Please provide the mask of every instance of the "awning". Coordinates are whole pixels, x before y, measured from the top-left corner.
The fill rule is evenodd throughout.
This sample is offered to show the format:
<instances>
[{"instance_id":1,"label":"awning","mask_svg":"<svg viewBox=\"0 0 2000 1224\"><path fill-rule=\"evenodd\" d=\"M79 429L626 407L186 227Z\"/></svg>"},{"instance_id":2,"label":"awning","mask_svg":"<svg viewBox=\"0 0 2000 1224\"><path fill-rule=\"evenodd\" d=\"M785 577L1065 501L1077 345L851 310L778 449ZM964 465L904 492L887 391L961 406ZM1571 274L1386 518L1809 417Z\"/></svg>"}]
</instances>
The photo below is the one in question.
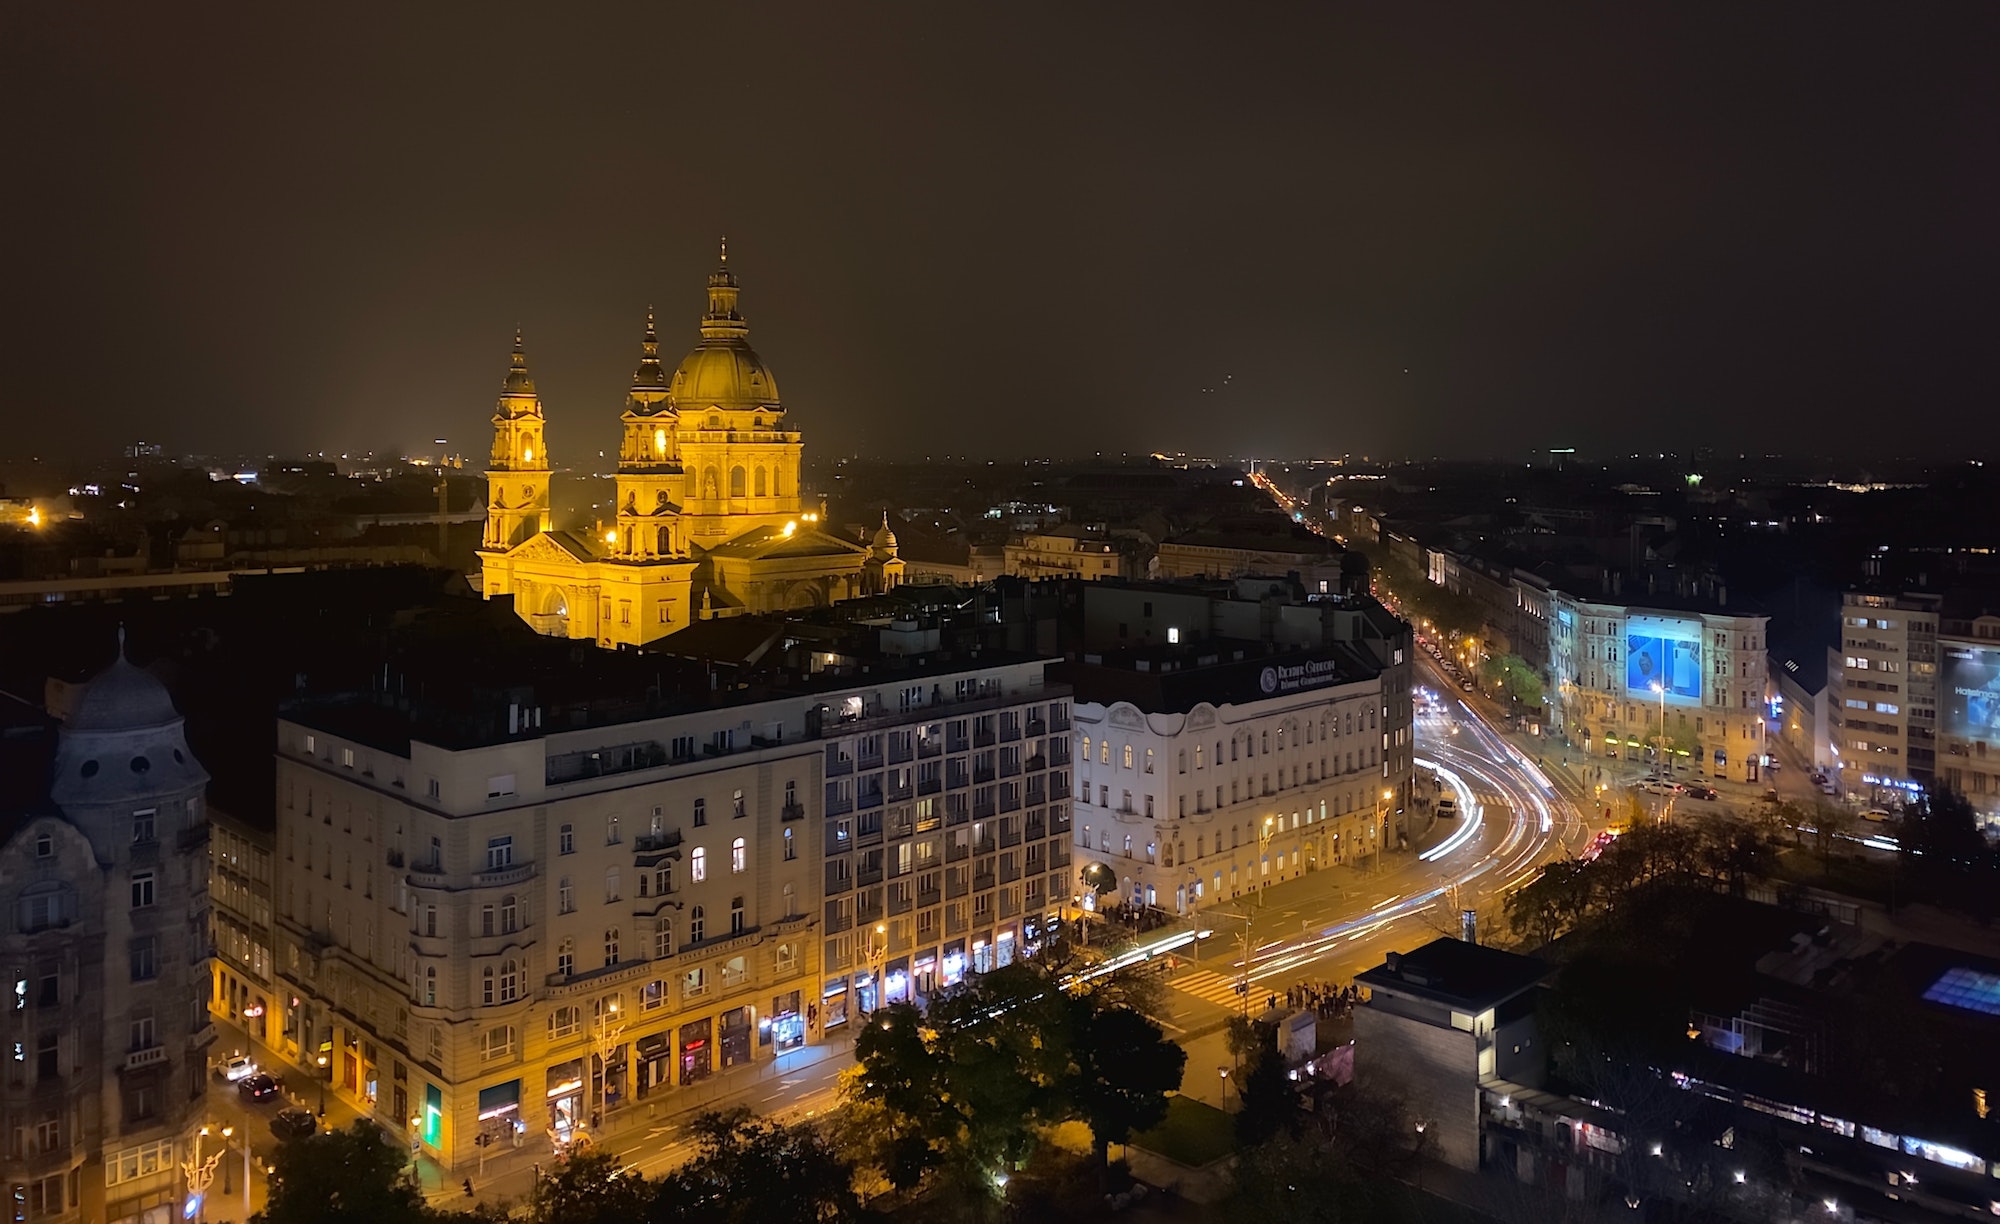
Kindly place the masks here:
<instances>
[{"instance_id":1,"label":"awning","mask_svg":"<svg viewBox=\"0 0 2000 1224\"><path fill-rule=\"evenodd\" d=\"M521 1080L517 1079L481 1090L478 1097L479 1119L486 1120L519 1110Z\"/></svg>"},{"instance_id":2,"label":"awning","mask_svg":"<svg viewBox=\"0 0 2000 1224\"><path fill-rule=\"evenodd\" d=\"M639 1056L648 1058L671 1054L671 1039L670 1032L664 1031L640 1037L635 1044Z\"/></svg>"}]
</instances>

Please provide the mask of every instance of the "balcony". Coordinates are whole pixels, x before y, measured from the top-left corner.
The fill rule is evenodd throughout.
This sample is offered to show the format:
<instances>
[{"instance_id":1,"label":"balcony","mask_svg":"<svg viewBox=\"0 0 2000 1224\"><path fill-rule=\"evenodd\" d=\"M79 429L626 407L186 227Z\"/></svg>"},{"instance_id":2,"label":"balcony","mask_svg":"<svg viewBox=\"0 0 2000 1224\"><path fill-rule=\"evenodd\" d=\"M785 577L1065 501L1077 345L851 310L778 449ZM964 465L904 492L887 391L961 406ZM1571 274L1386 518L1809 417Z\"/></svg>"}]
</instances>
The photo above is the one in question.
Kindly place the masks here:
<instances>
[{"instance_id":1,"label":"balcony","mask_svg":"<svg viewBox=\"0 0 2000 1224\"><path fill-rule=\"evenodd\" d=\"M976 784L993 783L996 778L996 770L990 766L976 767L972 772L972 782Z\"/></svg>"},{"instance_id":2,"label":"balcony","mask_svg":"<svg viewBox=\"0 0 2000 1224\"><path fill-rule=\"evenodd\" d=\"M405 867L403 852L397 850L389 850L386 855L387 867L399 870Z\"/></svg>"},{"instance_id":3,"label":"balcony","mask_svg":"<svg viewBox=\"0 0 2000 1224\"><path fill-rule=\"evenodd\" d=\"M535 863L530 862L517 864L476 873L473 877L473 888L493 888L517 885L533 878L536 873Z\"/></svg>"},{"instance_id":4,"label":"balcony","mask_svg":"<svg viewBox=\"0 0 2000 1224\"><path fill-rule=\"evenodd\" d=\"M977 728L973 734L973 743L975 747L988 747L997 743L997 736L994 730L990 728Z\"/></svg>"},{"instance_id":5,"label":"balcony","mask_svg":"<svg viewBox=\"0 0 2000 1224\"><path fill-rule=\"evenodd\" d=\"M968 751L971 743L966 737L959 735L947 736L946 747L948 752L955 755Z\"/></svg>"},{"instance_id":6,"label":"balcony","mask_svg":"<svg viewBox=\"0 0 2000 1224\"><path fill-rule=\"evenodd\" d=\"M920 759L934 758L942 755L944 748L943 741L934 737L918 741L916 756Z\"/></svg>"},{"instance_id":7,"label":"balcony","mask_svg":"<svg viewBox=\"0 0 2000 1224\"><path fill-rule=\"evenodd\" d=\"M1039 718L1029 718L1026 723L1026 734L1031 738L1044 736L1047 732L1047 725L1046 720Z\"/></svg>"},{"instance_id":8,"label":"balcony","mask_svg":"<svg viewBox=\"0 0 2000 1224\"><path fill-rule=\"evenodd\" d=\"M854 770L854 763L853 758L839 755L830 750L826 757L824 772L826 777L833 777L851 774Z\"/></svg>"},{"instance_id":9,"label":"balcony","mask_svg":"<svg viewBox=\"0 0 2000 1224\"><path fill-rule=\"evenodd\" d=\"M884 867L879 863L860 867L855 873L855 883L857 887L866 887L882 883L884 876Z\"/></svg>"},{"instance_id":10,"label":"balcony","mask_svg":"<svg viewBox=\"0 0 2000 1224\"><path fill-rule=\"evenodd\" d=\"M803 819L805 812L803 805L797 802L788 802L781 805L780 814L781 822L790 822Z\"/></svg>"},{"instance_id":11,"label":"balcony","mask_svg":"<svg viewBox=\"0 0 2000 1224\"><path fill-rule=\"evenodd\" d=\"M133 1070L168 1062L168 1049L163 1045L157 1044L146 1048L130 1051L123 1062L124 1070Z\"/></svg>"},{"instance_id":12,"label":"balcony","mask_svg":"<svg viewBox=\"0 0 2000 1224\"><path fill-rule=\"evenodd\" d=\"M1017 741L1022 738L1021 723L1016 719L1003 716L999 730L1001 739L1008 742Z\"/></svg>"},{"instance_id":13,"label":"balcony","mask_svg":"<svg viewBox=\"0 0 2000 1224\"><path fill-rule=\"evenodd\" d=\"M637 835L634 839L633 846L635 854L657 853L680 847L683 842L683 833L677 829L657 833L649 832Z\"/></svg>"},{"instance_id":14,"label":"balcony","mask_svg":"<svg viewBox=\"0 0 2000 1224\"><path fill-rule=\"evenodd\" d=\"M919 908L927 908L936 906L942 901L942 893L938 889L925 892L917 892L915 899L915 905Z\"/></svg>"},{"instance_id":15,"label":"balcony","mask_svg":"<svg viewBox=\"0 0 2000 1224\"><path fill-rule=\"evenodd\" d=\"M1038 772L1045 769L1048 764L1048 757L1042 753L1037 753L1028 757L1024 763L1026 769L1030 772Z\"/></svg>"},{"instance_id":16,"label":"balcony","mask_svg":"<svg viewBox=\"0 0 2000 1224\"><path fill-rule=\"evenodd\" d=\"M973 876L971 888L975 891L986 891L992 889L997 883L996 876L990 872Z\"/></svg>"}]
</instances>

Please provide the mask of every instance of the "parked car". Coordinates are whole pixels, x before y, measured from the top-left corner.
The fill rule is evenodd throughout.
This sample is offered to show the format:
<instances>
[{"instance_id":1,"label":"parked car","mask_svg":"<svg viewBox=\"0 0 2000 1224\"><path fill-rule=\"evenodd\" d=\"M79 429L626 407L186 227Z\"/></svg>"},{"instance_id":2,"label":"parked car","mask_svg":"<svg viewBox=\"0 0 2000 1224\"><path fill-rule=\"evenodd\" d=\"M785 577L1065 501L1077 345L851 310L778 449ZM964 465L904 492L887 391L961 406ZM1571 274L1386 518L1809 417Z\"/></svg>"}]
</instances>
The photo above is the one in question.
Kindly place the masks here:
<instances>
[{"instance_id":1,"label":"parked car","mask_svg":"<svg viewBox=\"0 0 2000 1224\"><path fill-rule=\"evenodd\" d=\"M1685 795L1691 799L1707 801L1716 801L1719 797L1719 792L1711 786L1696 784L1683 787Z\"/></svg>"},{"instance_id":2,"label":"parked car","mask_svg":"<svg viewBox=\"0 0 2000 1224\"><path fill-rule=\"evenodd\" d=\"M1468 678L1460 681L1460 686L1461 690L1468 693L1472 692L1474 687L1472 683Z\"/></svg>"},{"instance_id":3,"label":"parked car","mask_svg":"<svg viewBox=\"0 0 2000 1224\"><path fill-rule=\"evenodd\" d=\"M253 1058L239 1052L225 1060L220 1067L226 1082L236 1082L255 1074L260 1070Z\"/></svg>"},{"instance_id":4,"label":"parked car","mask_svg":"<svg viewBox=\"0 0 2000 1224\"><path fill-rule=\"evenodd\" d=\"M276 1114L270 1124L271 1131L280 1140L308 1137L318 1132L318 1120L310 1110L297 1107L287 1107Z\"/></svg>"},{"instance_id":5,"label":"parked car","mask_svg":"<svg viewBox=\"0 0 2000 1224\"><path fill-rule=\"evenodd\" d=\"M264 1103L277 1097L281 1087L280 1081L266 1073L259 1072L237 1081L238 1090L245 1100L255 1103Z\"/></svg>"},{"instance_id":6,"label":"parked car","mask_svg":"<svg viewBox=\"0 0 2000 1224\"><path fill-rule=\"evenodd\" d=\"M1683 789L1680 784L1658 776L1649 776L1642 779L1637 785L1639 789L1648 793L1663 795L1672 795L1680 793Z\"/></svg>"}]
</instances>

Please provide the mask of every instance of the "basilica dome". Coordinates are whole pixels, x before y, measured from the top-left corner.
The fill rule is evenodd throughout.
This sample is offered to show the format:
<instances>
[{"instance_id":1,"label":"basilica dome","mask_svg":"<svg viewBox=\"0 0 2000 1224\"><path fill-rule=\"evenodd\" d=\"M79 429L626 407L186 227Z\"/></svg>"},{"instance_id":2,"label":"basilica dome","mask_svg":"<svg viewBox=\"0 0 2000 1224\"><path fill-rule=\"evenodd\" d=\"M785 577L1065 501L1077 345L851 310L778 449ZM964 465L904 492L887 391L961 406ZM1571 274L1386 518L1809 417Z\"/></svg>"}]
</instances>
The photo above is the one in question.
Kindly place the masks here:
<instances>
[{"instance_id":1,"label":"basilica dome","mask_svg":"<svg viewBox=\"0 0 2000 1224\"><path fill-rule=\"evenodd\" d=\"M748 325L738 308L738 283L728 265L725 242L718 269L708 278L708 309L701 320L701 342L680 363L669 381L669 394L678 412L698 413L712 407L726 411L781 410L776 379L747 341Z\"/></svg>"}]
</instances>

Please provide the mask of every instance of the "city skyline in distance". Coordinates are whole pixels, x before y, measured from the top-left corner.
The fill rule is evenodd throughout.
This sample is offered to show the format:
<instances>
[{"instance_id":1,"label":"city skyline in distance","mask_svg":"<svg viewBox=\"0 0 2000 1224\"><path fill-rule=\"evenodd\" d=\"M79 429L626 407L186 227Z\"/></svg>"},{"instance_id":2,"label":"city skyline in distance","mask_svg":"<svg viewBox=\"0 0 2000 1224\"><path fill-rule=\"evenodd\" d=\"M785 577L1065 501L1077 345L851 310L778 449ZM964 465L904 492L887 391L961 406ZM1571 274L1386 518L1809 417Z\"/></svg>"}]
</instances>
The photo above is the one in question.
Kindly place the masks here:
<instances>
[{"instance_id":1,"label":"city skyline in distance","mask_svg":"<svg viewBox=\"0 0 2000 1224\"><path fill-rule=\"evenodd\" d=\"M558 462L583 468L610 447L648 304L658 311L664 357L692 347L703 279L726 230L752 330L819 457L1132 453L1498 456L1573 444L1595 453L1816 451L1849 458L1990 452L1994 377L1983 355L1999 170L1974 152L1997 87L1982 67L1997 21L1987 10L1759 12L1497 16L1446 23L1400 14L1213 23L1171 8L1136 28L1108 13L986 26L973 16L894 14L866 27L808 8L661 16L635 7L556 24L447 11L321 30L287 16L13 14L2 52L18 193L1 208L23 236L5 321L13 346L14 453L69 457L105 438L158 438L172 452L293 454L418 447L439 436L477 455L515 326L524 327Z\"/></svg>"}]
</instances>

